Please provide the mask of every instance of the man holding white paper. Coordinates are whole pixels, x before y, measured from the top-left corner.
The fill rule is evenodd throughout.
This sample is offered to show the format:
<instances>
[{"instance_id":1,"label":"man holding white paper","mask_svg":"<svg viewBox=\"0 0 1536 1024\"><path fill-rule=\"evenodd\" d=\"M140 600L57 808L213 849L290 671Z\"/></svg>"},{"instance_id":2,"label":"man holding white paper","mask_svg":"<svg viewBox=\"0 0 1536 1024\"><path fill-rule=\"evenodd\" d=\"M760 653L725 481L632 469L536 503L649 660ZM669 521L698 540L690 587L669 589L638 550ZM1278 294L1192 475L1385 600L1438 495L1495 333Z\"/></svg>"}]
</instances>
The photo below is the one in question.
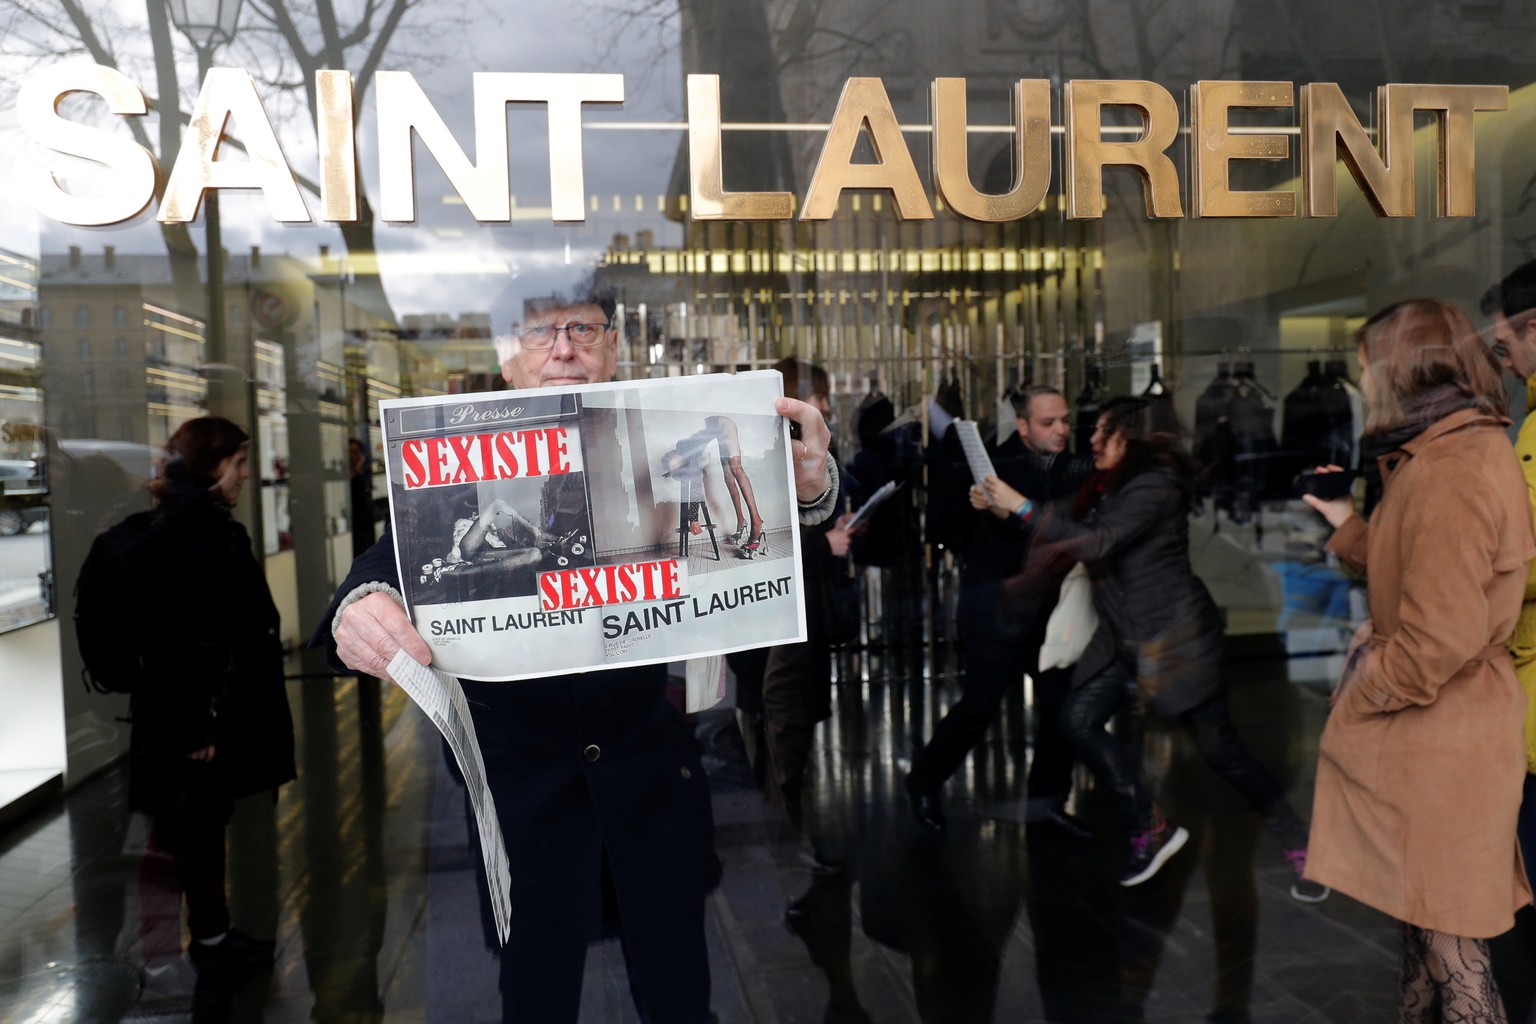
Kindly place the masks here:
<instances>
[{"instance_id":1,"label":"man holding white paper","mask_svg":"<svg viewBox=\"0 0 1536 1024\"><path fill-rule=\"evenodd\" d=\"M577 1020L587 944L617 927L640 1016L658 1024L711 1022L703 899L719 880L709 796L698 744L666 696L666 667L654 665L509 682L463 682L506 845L511 887L510 938L500 955L503 1020L557 1024ZM521 327L513 328L505 311L491 311L503 376L517 390L612 381L617 367L614 296L589 282L574 294L523 302ZM315 640L330 649L334 662L380 676L399 651L426 665L432 656L402 607L392 536L388 534L355 562ZM791 452L801 522L816 523L828 517L837 497L837 473L827 454L831 436L819 411L801 401L778 399L774 411L800 424ZM508 642L508 675L517 672L517 646Z\"/></svg>"},{"instance_id":2,"label":"man holding white paper","mask_svg":"<svg viewBox=\"0 0 1536 1024\"><path fill-rule=\"evenodd\" d=\"M1070 671L1038 671L1039 653L1047 620L1055 603L1055 589L1032 596L1026 605L1002 599L1002 582L1022 568L1031 538L1030 533L1005 510L993 509L990 515L972 514L956 620L961 624L961 655L965 670L963 694L936 726L926 746L914 756L905 784L916 821L933 832L945 829L941 789L990 728L1007 693L1028 673L1034 683L1034 753L1027 783L1026 822L1051 827L1080 839L1090 834L1064 807L1071 791L1073 756L1055 721L1070 679ZM1018 432L994 452L992 461L1004 481L1052 500L1071 498L1093 470L1091 460L1066 452L1071 426L1068 404L1057 388L1028 386L1014 400ZM979 479L970 489L970 504L977 510L990 508ZM977 451L973 471L984 472L987 456Z\"/></svg>"}]
</instances>

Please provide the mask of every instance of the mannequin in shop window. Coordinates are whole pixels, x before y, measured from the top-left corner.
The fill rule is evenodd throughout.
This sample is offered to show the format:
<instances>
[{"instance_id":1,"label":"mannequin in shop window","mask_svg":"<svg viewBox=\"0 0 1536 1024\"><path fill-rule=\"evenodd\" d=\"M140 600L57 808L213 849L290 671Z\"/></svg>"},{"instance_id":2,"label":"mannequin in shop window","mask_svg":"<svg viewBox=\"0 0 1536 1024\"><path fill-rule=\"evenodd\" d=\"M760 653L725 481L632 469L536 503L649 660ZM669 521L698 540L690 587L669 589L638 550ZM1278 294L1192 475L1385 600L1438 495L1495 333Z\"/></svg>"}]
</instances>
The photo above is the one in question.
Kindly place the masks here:
<instances>
[{"instance_id":1,"label":"mannequin in shop window","mask_svg":"<svg viewBox=\"0 0 1536 1024\"><path fill-rule=\"evenodd\" d=\"M1162 377L1159 363L1153 363L1150 370L1150 379L1141 396L1148 402L1148 412L1152 428L1155 432L1176 435L1181 432L1174 404L1174 394Z\"/></svg>"},{"instance_id":2,"label":"mannequin in shop window","mask_svg":"<svg viewBox=\"0 0 1536 1024\"><path fill-rule=\"evenodd\" d=\"M1343 359L1329 359L1326 365L1316 359L1308 361L1305 378L1284 398L1278 476L1292 478L1302 471L1320 465L1338 465L1354 469L1357 461L1358 439L1363 428L1362 405L1359 393L1349 378Z\"/></svg>"},{"instance_id":3,"label":"mannequin in shop window","mask_svg":"<svg viewBox=\"0 0 1536 1024\"><path fill-rule=\"evenodd\" d=\"M1091 365L1086 368L1084 385L1072 404L1076 411L1073 444L1073 450L1079 453L1087 453L1090 449L1091 438L1096 426L1099 409L1104 397L1103 367L1096 365Z\"/></svg>"},{"instance_id":4,"label":"mannequin in shop window","mask_svg":"<svg viewBox=\"0 0 1536 1024\"><path fill-rule=\"evenodd\" d=\"M925 525L927 542L941 549L958 543L963 527L963 509L956 506L951 497L957 487L963 489L968 480L954 422L964 417L965 411L958 371L952 369L942 373L933 397L928 403L929 425L926 453L928 485Z\"/></svg>"},{"instance_id":5,"label":"mannequin in shop window","mask_svg":"<svg viewBox=\"0 0 1536 1024\"><path fill-rule=\"evenodd\" d=\"M1215 377L1196 402L1196 452L1203 492L1212 497L1217 513L1225 513L1237 524L1252 522L1263 499L1290 497L1290 477L1286 476L1274 427L1273 395L1257 378L1253 361L1242 361L1231 365L1221 364Z\"/></svg>"}]
</instances>

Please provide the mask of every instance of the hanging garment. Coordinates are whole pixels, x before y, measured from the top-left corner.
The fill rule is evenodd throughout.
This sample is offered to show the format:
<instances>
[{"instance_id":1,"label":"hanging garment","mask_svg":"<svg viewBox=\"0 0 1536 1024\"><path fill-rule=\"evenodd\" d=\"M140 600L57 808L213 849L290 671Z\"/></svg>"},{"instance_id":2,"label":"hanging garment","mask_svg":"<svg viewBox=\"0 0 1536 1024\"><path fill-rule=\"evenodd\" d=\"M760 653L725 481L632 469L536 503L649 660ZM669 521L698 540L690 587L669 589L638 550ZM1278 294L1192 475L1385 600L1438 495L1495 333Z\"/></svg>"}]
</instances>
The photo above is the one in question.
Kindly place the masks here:
<instances>
[{"instance_id":1,"label":"hanging garment","mask_svg":"<svg viewBox=\"0 0 1536 1024\"><path fill-rule=\"evenodd\" d=\"M1196 399L1195 408L1196 461L1199 467L1197 482L1199 498L1210 498L1217 510L1232 514L1234 509L1235 447L1228 408L1235 387L1229 363L1219 363L1215 378Z\"/></svg>"},{"instance_id":2,"label":"hanging garment","mask_svg":"<svg viewBox=\"0 0 1536 1024\"><path fill-rule=\"evenodd\" d=\"M1233 370L1234 389L1228 403L1228 412L1231 422L1234 445L1236 499L1238 506L1254 509L1260 499L1283 498L1289 495L1291 477L1278 480L1277 461L1279 443L1274 430L1274 413L1269 394L1256 379L1253 363L1240 363Z\"/></svg>"},{"instance_id":3,"label":"hanging garment","mask_svg":"<svg viewBox=\"0 0 1536 1024\"><path fill-rule=\"evenodd\" d=\"M1154 363L1151 369L1151 380L1141 396L1148 401L1148 428L1155 433L1163 433L1178 437L1182 433L1174 405L1174 394L1162 379L1159 370L1159 365Z\"/></svg>"},{"instance_id":4,"label":"hanging garment","mask_svg":"<svg viewBox=\"0 0 1536 1024\"><path fill-rule=\"evenodd\" d=\"M1080 454L1087 453L1091 448L1091 438L1096 429L1098 417L1103 400L1102 372L1099 366L1091 366L1087 368L1085 386L1074 401L1075 408L1074 451Z\"/></svg>"},{"instance_id":5,"label":"hanging garment","mask_svg":"<svg viewBox=\"0 0 1536 1024\"><path fill-rule=\"evenodd\" d=\"M1290 479L1305 470L1329 463L1317 461L1317 448L1325 446L1329 429L1322 392L1329 382L1322 371L1320 361L1308 361L1306 377L1283 399L1278 473Z\"/></svg>"}]
</instances>

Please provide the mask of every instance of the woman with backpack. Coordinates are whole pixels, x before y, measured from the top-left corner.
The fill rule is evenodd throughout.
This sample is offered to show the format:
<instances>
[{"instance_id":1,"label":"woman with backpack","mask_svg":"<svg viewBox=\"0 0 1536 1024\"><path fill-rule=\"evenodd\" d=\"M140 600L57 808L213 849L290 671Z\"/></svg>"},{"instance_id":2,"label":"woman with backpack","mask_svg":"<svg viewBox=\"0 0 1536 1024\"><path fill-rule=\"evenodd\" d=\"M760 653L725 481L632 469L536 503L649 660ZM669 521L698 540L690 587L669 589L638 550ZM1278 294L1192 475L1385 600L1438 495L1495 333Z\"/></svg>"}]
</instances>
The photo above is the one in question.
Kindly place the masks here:
<instances>
[{"instance_id":1,"label":"woman with backpack","mask_svg":"<svg viewBox=\"0 0 1536 1024\"><path fill-rule=\"evenodd\" d=\"M203 417L185 422L166 442L167 459L150 485L154 509L137 514L138 537L123 551L123 568L133 590L121 595L148 613L138 654L144 664L131 696L130 806L153 820L140 891L182 893L192 940L187 952L195 967L271 962L274 944L231 928L225 885L225 828L236 799L276 789L295 777L293 726L284 685L278 614L246 529L230 515L248 478L249 436L238 425L220 417ZM175 923L179 953L179 900L175 896Z\"/></svg>"}]
</instances>

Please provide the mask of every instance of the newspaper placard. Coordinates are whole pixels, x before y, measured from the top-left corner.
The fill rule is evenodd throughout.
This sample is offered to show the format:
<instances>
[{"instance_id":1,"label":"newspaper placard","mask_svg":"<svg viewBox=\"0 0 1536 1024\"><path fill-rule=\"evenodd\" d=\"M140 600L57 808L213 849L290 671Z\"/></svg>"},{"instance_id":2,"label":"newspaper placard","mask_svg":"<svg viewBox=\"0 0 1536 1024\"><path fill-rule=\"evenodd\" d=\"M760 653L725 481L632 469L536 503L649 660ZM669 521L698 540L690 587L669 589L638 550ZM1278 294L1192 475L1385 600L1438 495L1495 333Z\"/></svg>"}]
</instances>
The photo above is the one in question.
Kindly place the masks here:
<instances>
[{"instance_id":1,"label":"newspaper placard","mask_svg":"<svg viewBox=\"0 0 1536 1024\"><path fill-rule=\"evenodd\" d=\"M403 593L415 628L432 649L433 667L465 679L506 680L687 659L803 640L807 635L788 423L773 411L783 380L775 370L524 391L393 400L380 403L392 521Z\"/></svg>"}]
</instances>

